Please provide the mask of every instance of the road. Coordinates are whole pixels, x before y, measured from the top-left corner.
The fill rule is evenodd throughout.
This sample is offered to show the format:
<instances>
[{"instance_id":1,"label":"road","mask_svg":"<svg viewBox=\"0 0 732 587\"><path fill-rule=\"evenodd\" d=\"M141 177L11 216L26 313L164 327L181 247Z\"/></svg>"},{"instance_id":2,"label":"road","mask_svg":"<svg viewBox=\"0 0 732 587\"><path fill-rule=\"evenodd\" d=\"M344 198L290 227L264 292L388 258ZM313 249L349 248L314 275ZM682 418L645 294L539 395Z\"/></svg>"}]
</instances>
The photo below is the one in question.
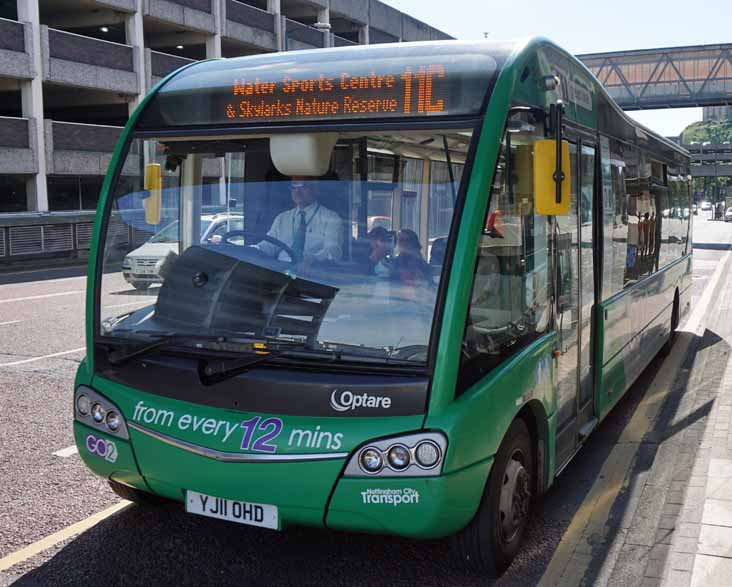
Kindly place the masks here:
<instances>
[{"instance_id":1,"label":"road","mask_svg":"<svg viewBox=\"0 0 732 587\"><path fill-rule=\"evenodd\" d=\"M104 483L84 468L73 447L71 395L75 370L83 355L84 333L85 272L84 268L0 275L0 431L0 585L135 584L321 584L485 585L485 581L453 566L446 540L421 542L294 527L281 534L187 515L177 507L150 509L128 506L110 516L105 510L121 502ZM574 518L582 512L592 488L607 469L608 459L635 416L655 378L669 369L680 370L683 355L672 365L657 358L597 431L539 504L530 525L524 549L498 585L535 585L546 574L562 540L567 540ZM732 240L732 224L708 222L701 212L695 223L694 284L692 308L700 308L694 319L703 322L719 301L704 294ZM131 291L106 305L135 305L142 294ZM39 553L29 558L17 554L30 545ZM103 519L94 526L89 517L105 511ZM4 570L3 560L14 563ZM709 299L708 308L699 304Z\"/></svg>"}]
</instances>

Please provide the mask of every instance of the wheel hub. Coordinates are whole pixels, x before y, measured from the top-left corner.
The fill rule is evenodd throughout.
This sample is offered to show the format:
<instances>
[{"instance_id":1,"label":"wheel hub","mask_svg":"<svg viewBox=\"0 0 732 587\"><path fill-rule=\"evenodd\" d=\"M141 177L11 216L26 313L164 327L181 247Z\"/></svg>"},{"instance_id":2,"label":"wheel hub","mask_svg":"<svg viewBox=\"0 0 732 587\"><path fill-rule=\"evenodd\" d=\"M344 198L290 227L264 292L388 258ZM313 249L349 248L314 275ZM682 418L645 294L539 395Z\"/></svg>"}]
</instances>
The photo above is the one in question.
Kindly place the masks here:
<instances>
[{"instance_id":1,"label":"wheel hub","mask_svg":"<svg viewBox=\"0 0 732 587\"><path fill-rule=\"evenodd\" d=\"M500 528L503 540L507 543L513 540L525 521L529 513L531 496L529 475L527 471L519 460L512 458L509 462L504 473L499 503Z\"/></svg>"}]
</instances>

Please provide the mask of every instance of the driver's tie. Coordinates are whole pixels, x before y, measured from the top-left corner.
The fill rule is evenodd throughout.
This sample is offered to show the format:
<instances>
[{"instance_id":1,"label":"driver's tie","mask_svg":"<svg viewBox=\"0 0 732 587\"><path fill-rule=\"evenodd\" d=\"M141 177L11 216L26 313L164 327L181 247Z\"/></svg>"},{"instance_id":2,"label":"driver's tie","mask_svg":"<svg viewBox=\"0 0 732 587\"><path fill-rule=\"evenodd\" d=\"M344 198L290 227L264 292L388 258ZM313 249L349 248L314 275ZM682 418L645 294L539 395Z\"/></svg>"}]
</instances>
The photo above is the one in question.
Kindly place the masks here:
<instances>
[{"instance_id":1,"label":"driver's tie","mask_svg":"<svg viewBox=\"0 0 732 587\"><path fill-rule=\"evenodd\" d=\"M299 217L299 222L296 228L292 248L301 260L303 256L306 234L306 228L307 226L305 218L305 211L301 209L298 213Z\"/></svg>"}]
</instances>

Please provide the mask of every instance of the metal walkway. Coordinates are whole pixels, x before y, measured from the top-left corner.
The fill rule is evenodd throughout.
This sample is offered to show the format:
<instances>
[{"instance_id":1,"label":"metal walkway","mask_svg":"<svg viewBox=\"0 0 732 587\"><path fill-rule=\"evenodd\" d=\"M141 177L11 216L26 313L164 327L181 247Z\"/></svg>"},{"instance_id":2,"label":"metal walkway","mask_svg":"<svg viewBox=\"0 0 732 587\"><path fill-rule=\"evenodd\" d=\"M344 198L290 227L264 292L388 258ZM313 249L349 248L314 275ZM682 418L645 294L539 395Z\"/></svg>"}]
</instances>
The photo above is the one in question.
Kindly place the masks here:
<instances>
[{"instance_id":1,"label":"metal walkway","mask_svg":"<svg viewBox=\"0 0 732 587\"><path fill-rule=\"evenodd\" d=\"M732 44L723 44L641 50L579 55L578 57L606 87L613 98L623 109L630 110L721 105L732 105Z\"/></svg>"}]
</instances>

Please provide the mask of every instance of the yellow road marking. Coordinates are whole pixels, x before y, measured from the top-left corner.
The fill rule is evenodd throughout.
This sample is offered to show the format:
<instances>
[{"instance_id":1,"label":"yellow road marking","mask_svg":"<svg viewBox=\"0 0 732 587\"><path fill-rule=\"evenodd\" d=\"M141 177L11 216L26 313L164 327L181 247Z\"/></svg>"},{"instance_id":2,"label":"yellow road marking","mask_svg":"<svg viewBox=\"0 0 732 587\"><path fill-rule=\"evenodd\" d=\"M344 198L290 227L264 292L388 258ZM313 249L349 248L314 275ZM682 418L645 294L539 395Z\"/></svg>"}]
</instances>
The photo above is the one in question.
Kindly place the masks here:
<instances>
[{"instance_id":1,"label":"yellow road marking","mask_svg":"<svg viewBox=\"0 0 732 587\"><path fill-rule=\"evenodd\" d=\"M572 519L539 583L539 587L546 587L579 585L590 563L587 556L573 557L587 531L602 532L607 521L612 506L623 487L624 481L632 464L643 437L651 430L663 400L670 390L690 344L693 336L682 332L670 355L664 362L645 394L602 467L597 479Z\"/></svg>"},{"instance_id":2,"label":"yellow road marking","mask_svg":"<svg viewBox=\"0 0 732 587\"><path fill-rule=\"evenodd\" d=\"M65 528L0 559L0 572L5 571L18 564L66 540L86 531L105 519L120 511L124 510L132 504L128 501L122 501L83 520Z\"/></svg>"}]
</instances>

